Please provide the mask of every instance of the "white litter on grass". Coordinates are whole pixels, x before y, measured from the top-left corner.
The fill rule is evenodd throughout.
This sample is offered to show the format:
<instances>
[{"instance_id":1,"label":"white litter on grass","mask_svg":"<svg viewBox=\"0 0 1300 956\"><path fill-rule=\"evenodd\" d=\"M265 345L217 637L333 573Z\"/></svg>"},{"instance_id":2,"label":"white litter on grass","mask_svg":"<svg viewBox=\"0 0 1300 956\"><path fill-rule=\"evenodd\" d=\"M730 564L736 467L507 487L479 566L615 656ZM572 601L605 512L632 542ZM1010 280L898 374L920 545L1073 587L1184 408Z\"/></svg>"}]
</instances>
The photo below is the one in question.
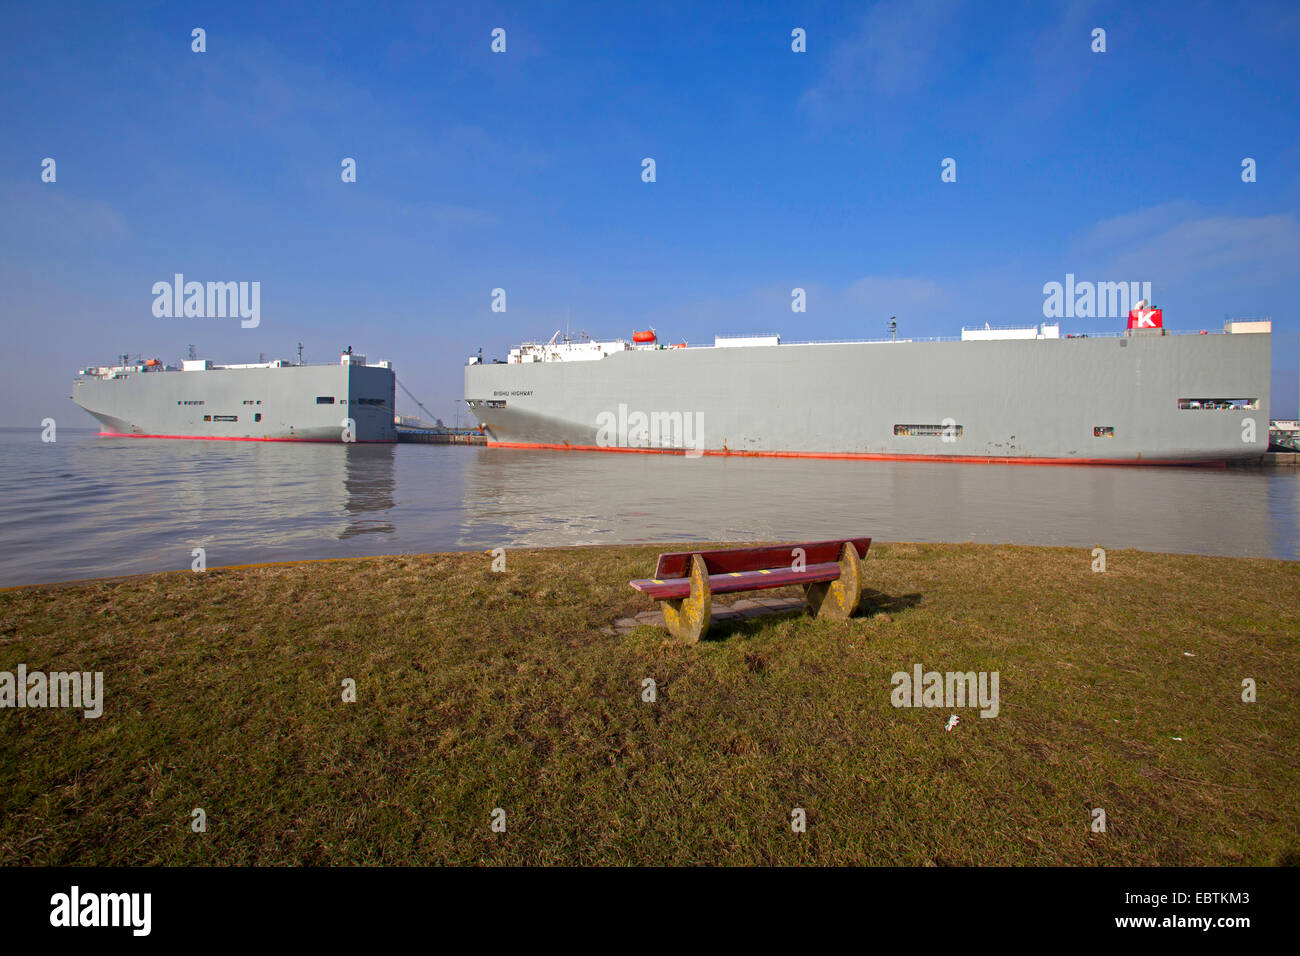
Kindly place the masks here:
<instances>
[{"instance_id":1,"label":"white litter on grass","mask_svg":"<svg viewBox=\"0 0 1300 956\"><path fill-rule=\"evenodd\" d=\"M951 731L959 721L959 717L953 713L950 717L945 727L945 731Z\"/></svg>"},{"instance_id":2,"label":"white litter on grass","mask_svg":"<svg viewBox=\"0 0 1300 956\"><path fill-rule=\"evenodd\" d=\"M1196 656L1194 653L1190 652L1184 652L1184 656L1190 657L1194 657Z\"/></svg>"},{"instance_id":3,"label":"white litter on grass","mask_svg":"<svg viewBox=\"0 0 1300 956\"><path fill-rule=\"evenodd\" d=\"M1171 738L1172 740L1182 742L1183 738L1176 736Z\"/></svg>"}]
</instances>

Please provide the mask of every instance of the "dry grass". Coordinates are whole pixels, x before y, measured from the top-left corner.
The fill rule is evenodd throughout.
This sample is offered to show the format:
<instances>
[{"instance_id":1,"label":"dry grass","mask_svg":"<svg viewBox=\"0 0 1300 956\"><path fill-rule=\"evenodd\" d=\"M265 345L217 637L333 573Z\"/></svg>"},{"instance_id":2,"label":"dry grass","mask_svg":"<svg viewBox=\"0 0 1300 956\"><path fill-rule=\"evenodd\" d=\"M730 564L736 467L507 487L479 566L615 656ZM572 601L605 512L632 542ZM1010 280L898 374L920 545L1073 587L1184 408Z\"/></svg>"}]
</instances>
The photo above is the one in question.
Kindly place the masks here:
<instances>
[{"instance_id":1,"label":"dry grass","mask_svg":"<svg viewBox=\"0 0 1300 956\"><path fill-rule=\"evenodd\" d=\"M486 555L454 554L185 573L0 592L0 670L103 670L106 702L101 720L57 710L0 710L0 864L807 863L842 864L1262 864L1296 861L1299 854L1300 564L1111 551L1106 574L1093 573L1084 550L903 544L874 547L866 568L874 594L863 616L843 625L792 617L747 622L688 648L649 627L617 639L601 629L651 604L625 584L653 567L654 547L510 552L506 574L491 573ZM918 663L939 671L999 671L1001 715L985 721L972 709L946 734L948 710L892 708L890 675ZM1091 808L1106 809L1108 832L1089 833ZM791 833L791 808L807 809L808 833ZM1258 681L1258 703L1241 702L1242 677ZM658 681L658 703L641 702L642 678ZM208 833L190 832L193 807L206 809ZM507 810L507 833L488 829L494 807ZM356 679L359 702L341 702L343 678Z\"/></svg>"}]
</instances>

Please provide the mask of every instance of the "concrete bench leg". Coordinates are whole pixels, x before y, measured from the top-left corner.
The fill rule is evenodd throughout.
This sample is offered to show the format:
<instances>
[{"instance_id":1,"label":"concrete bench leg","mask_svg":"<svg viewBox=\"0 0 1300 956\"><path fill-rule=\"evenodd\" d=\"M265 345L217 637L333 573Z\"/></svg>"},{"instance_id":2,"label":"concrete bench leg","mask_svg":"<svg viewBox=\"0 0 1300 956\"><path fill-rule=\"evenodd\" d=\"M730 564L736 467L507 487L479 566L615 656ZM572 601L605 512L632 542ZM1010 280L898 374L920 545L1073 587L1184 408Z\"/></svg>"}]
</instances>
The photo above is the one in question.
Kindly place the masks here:
<instances>
[{"instance_id":1,"label":"concrete bench leg","mask_svg":"<svg viewBox=\"0 0 1300 956\"><path fill-rule=\"evenodd\" d=\"M840 576L837 581L813 583L805 586L805 596L809 611L816 617L834 620L848 620L857 609L860 602L862 590L862 576L861 561L853 544L847 543L842 546L839 560Z\"/></svg>"},{"instance_id":2,"label":"concrete bench leg","mask_svg":"<svg viewBox=\"0 0 1300 956\"><path fill-rule=\"evenodd\" d=\"M711 594L708 571L700 555L696 554L692 556L690 577L691 594L685 599L668 599L661 602L662 611L667 629L675 637L689 644L695 644L708 630L711 619Z\"/></svg>"}]
</instances>

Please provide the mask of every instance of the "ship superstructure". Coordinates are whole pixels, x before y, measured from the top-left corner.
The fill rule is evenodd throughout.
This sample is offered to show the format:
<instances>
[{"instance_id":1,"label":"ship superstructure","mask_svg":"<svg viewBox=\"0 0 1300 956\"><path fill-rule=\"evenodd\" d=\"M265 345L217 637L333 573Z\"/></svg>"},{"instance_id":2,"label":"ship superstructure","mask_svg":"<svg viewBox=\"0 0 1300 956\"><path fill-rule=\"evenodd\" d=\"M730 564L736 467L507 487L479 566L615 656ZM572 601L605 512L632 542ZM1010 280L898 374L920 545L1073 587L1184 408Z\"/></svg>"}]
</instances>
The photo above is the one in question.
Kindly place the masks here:
<instances>
[{"instance_id":1,"label":"ship superstructure","mask_svg":"<svg viewBox=\"0 0 1300 956\"><path fill-rule=\"evenodd\" d=\"M1260 456L1268 447L1271 329L1269 321L1228 321L1223 331L1176 333L1164 328L1161 312L1139 303L1125 332L1065 336L1055 322L1011 329L965 328L960 339L787 343L776 335L717 338L711 346L662 345L653 332L607 341L553 339L512 349L505 362L485 363L474 357L465 369L465 399L491 445L599 451L676 452L686 454L1130 464L1216 462Z\"/></svg>"},{"instance_id":2,"label":"ship superstructure","mask_svg":"<svg viewBox=\"0 0 1300 956\"><path fill-rule=\"evenodd\" d=\"M81 369L73 387L72 400L99 420L102 435L119 437L332 442L395 442L395 374L388 361L367 364L366 357L349 351L341 355L338 365L309 365L282 360L221 366L205 359L189 359L178 365L164 365L156 359Z\"/></svg>"}]
</instances>

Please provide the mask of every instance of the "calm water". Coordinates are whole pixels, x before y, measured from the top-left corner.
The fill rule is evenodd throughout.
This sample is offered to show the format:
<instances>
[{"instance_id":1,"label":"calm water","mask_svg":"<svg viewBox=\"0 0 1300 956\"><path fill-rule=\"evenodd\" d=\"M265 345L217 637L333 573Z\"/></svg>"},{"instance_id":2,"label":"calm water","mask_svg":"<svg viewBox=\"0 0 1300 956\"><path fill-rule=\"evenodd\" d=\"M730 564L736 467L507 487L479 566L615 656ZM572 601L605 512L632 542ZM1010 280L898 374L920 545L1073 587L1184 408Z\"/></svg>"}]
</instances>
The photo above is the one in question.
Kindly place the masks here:
<instances>
[{"instance_id":1,"label":"calm water","mask_svg":"<svg viewBox=\"0 0 1300 956\"><path fill-rule=\"evenodd\" d=\"M0 430L4 493L0 501L0 586L190 567L192 547L205 547L209 566L294 559L519 546L708 540L789 539L864 533L880 540L1008 542L1288 558L1300 558L1300 478L1295 471L1065 467L721 458L554 452L429 445L362 446L109 439L61 428L56 444L42 444L38 429Z\"/></svg>"}]
</instances>

